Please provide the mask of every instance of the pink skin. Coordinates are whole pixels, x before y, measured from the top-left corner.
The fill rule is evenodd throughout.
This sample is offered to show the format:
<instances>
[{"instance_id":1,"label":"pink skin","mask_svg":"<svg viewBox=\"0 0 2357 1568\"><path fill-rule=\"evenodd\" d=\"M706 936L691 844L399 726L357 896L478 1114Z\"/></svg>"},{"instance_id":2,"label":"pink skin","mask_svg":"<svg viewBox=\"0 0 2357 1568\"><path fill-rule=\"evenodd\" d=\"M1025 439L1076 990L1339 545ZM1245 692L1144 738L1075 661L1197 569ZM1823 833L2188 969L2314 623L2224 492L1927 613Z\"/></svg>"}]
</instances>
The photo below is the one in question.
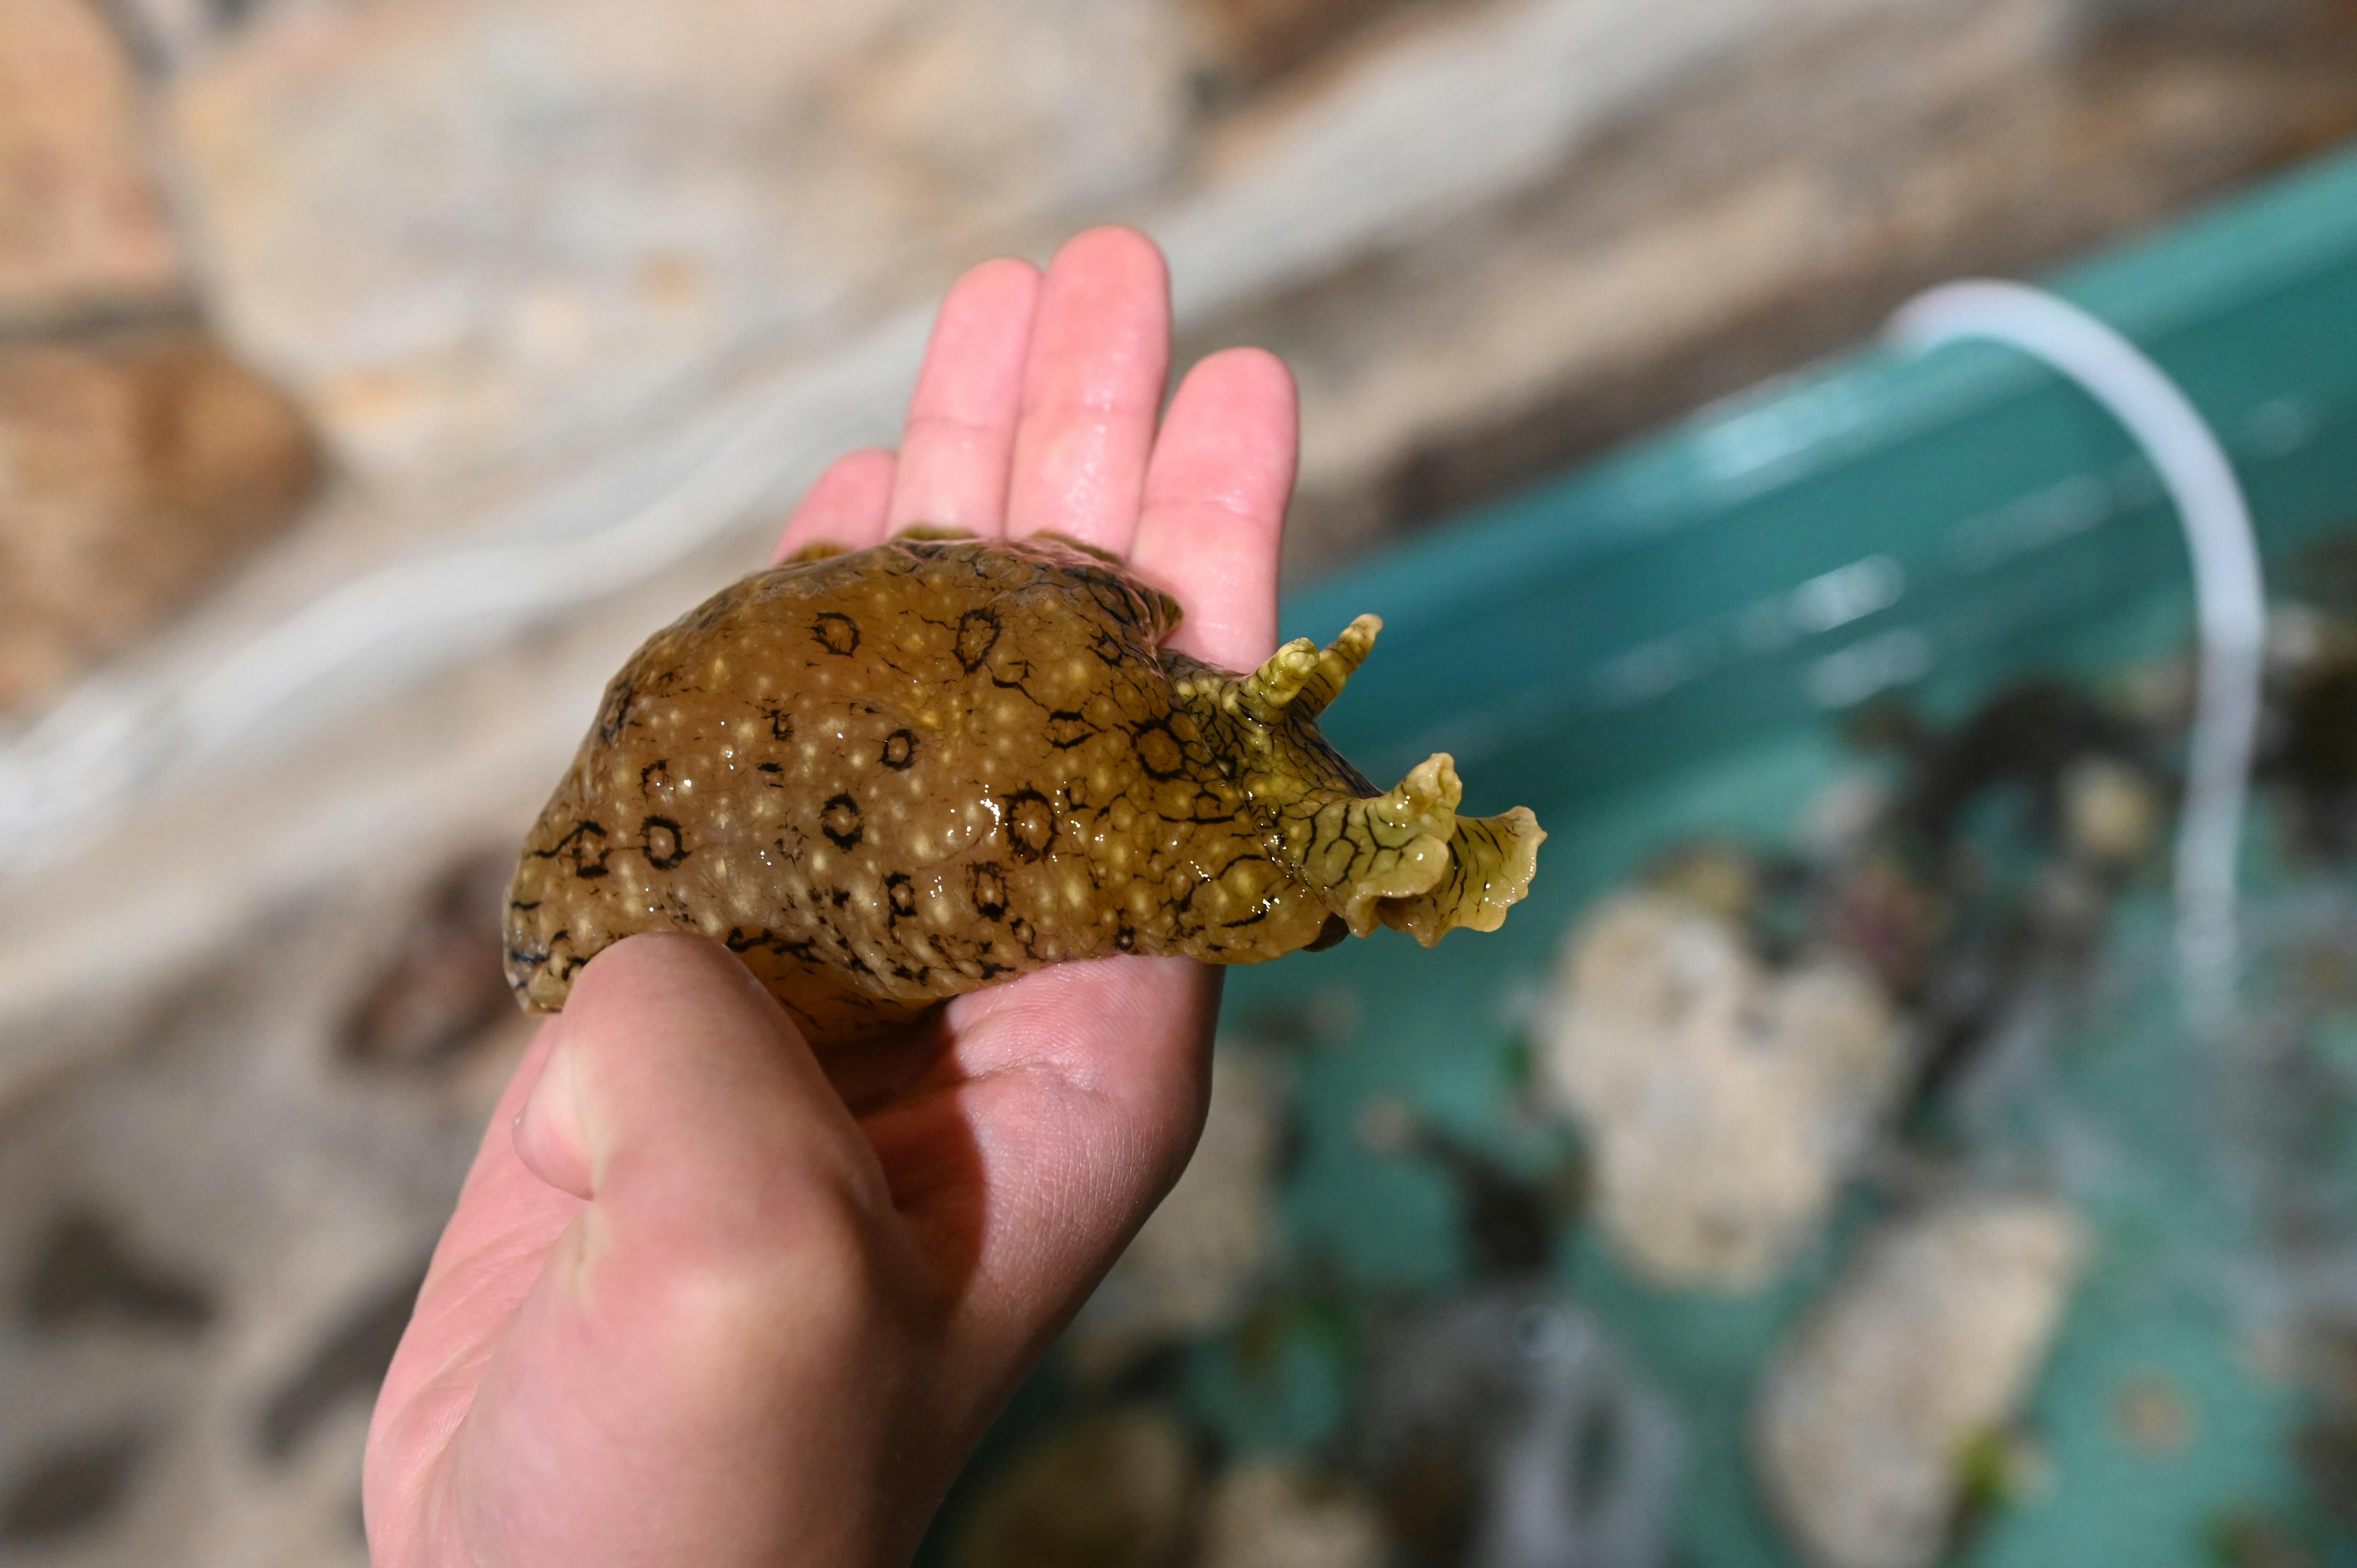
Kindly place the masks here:
<instances>
[{"instance_id":1,"label":"pink skin","mask_svg":"<svg viewBox=\"0 0 2357 1568\"><path fill-rule=\"evenodd\" d=\"M378 1568L502 1564L872 1565L907 1562L949 1482L997 1410L1175 1179L1201 1129L1219 976L1189 960L1124 958L1058 967L958 1000L901 1039L821 1058L726 951L699 937L648 935L608 949L578 976L566 1012L545 1026L501 1098L374 1412L364 1477L368 1534ZM1103 228L1072 239L1046 270L1003 259L966 274L943 301L899 449L852 452L822 476L785 527L780 555L819 538L859 548L919 521L992 535L1049 529L1121 552L1187 609L1176 644L1211 661L1250 670L1275 647L1276 551L1297 452L1295 389L1281 364L1259 350L1223 351L1194 367L1157 426L1170 345L1167 270L1150 241Z\"/></svg>"}]
</instances>

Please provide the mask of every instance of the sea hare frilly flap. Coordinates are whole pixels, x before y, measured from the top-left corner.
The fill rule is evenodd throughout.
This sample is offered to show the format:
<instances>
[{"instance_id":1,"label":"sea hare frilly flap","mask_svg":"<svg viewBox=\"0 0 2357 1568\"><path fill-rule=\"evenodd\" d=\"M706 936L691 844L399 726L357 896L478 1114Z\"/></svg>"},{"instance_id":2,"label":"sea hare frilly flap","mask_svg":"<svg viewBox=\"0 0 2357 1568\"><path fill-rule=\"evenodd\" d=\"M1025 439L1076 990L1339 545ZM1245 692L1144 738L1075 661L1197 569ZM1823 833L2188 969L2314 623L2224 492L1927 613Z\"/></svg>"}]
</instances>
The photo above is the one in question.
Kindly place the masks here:
<instances>
[{"instance_id":1,"label":"sea hare frilly flap","mask_svg":"<svg viewBox=\"0 0 2357 1568\"><path fill-rule=\"evenodd\" d=\"M510 900L508 975L527 1008L560 1008L575 972L605 945L641 929L702 929L736 950L821 1044L846 1043L914 1016L933 1002L1057 961L1125 952L1186 954L1214 962L1254 962L1390 924L1430 945L1457 926L1491 931L1527 888L1543 833L1528 810L1464 819L1452 759L1437 754L1381 792L1324 741L1314 722L1372 650L1380 622L1361 616L1329 646L1291 642L1247 676L1162 648L1178 607L1114 560L1060 540L1014 542L914 539L772 568L741 581L650 640L618 675L577 757L526 843Z\"/></svg>"},{"instance_id":2,"label":"sea hare frilly flap","mask_svg":"<svg viewBox=\"0 0 2357 1568\"><path fill-rule=\"evenodd\" d=\"M1271 817L1287 866L1354 935L1366 936L1378 922L1410 932L1428 948L1452 928L1495 930L1529 885L1544 832L1525 807L1492 818L1459 818L1462 785L1447 753L1426 758L1390 792L1382 794L1324 741L1314 723L1372 650L1382 621L1363 614L1323 650L1306 638L1284 646L1253 675L1240 679L1203 665L1213 689L1202 695L1243 719L1233 731L1241 778L1252 800ZM1201 699L1180 679L1181 698Z\"/></svg>"}]
</instances>

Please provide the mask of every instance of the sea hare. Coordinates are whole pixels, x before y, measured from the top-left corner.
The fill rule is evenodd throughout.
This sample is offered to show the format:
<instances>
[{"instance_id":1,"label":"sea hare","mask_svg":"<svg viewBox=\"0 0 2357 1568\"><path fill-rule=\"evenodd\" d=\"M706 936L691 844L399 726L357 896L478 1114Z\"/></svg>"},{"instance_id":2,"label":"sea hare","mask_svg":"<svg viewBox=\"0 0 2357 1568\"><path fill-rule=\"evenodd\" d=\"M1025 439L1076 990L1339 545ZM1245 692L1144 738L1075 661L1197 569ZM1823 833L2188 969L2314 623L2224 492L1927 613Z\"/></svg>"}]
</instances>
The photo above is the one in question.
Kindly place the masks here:
<instances>
[{"instance_id":1,"label":"sea hare","mask_svg":"<svg viewBox=\"0 0 2357 1568\"><path fill-rule=\"evenodd\" d=\"M525 843L510 897L507 974L527 1010L560 1009L575 974L603 947L638 931L690 929L725 941L822 1045L846 1044L912 1018L940 1000L1058 961L1133 952L1252 963L1393 925L1429 945L1452 928L1494 930L1529 884L1542 832L1526 808L1491 818L1459 818L1460 785L1448 756L1436 754L1385 793L1326 743L1313 722L1368 654L1381 623L1361 616L1325 650L1297 639L1247 677L1162 647L1179 608L1111 557L1049 536L1009 542L905 537L871 549L796 560L742 579L647 642L611 682L591 731Z\"/></svg>"}]
</instances>

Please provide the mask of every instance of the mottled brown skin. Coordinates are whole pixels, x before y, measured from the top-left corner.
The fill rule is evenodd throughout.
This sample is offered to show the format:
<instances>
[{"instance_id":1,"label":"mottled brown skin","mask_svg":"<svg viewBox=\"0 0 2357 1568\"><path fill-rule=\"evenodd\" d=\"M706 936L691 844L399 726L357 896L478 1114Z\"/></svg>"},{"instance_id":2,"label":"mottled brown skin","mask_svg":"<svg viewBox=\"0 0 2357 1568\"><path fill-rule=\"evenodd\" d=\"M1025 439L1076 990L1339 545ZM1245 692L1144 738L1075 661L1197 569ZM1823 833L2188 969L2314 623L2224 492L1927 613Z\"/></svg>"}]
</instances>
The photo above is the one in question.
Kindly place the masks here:
<instances>
[{"instance_id":1,"label":"mottled brown skin","mask_svg":"<svg viewBox=\"0 0 2357 1568\"><path fill-rule=\"evenodd\" d=\"M1323 740L1313 722L1371 649L1379 622L1363 616L1328 649L1289 643L1252 676L1237 676L1160 646L1178 620L1178 606L1111 559L1060 540L984 541L904 537L869 550L796 561L744 578L648 642L616 677L571 768L527 840L510 897L507 973L528 1010L560 1009L575 973L605 946L640 930L700 929L737 951L820 1045L847 1044L912 1018L935 1002L1054 962L1125 952L1181 954L1222 963L1259 961L1390 923L1430 944L1457 925L1493 930L1528 886L1542 833L1527 809L1484 820L1456 816L1460 789L1448 757L1436 755L1389 793L1378 790Z\"/></svg>"}]
</instances>

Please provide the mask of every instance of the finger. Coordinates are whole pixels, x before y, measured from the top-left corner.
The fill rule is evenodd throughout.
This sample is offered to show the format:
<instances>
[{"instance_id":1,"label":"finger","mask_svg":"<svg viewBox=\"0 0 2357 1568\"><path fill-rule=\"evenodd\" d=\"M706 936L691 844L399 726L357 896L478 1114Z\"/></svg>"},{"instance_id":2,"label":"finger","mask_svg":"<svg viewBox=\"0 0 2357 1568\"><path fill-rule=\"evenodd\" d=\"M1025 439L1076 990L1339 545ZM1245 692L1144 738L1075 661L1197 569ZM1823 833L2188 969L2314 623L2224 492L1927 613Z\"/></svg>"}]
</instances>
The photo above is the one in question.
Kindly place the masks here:
<instances>
[{"instance_id":1,"label":"finger","mask_svg":"<svg viewBox=\"0 0 2357 1568\"><path fill-rule=\"evenodd\" d=\"M1007 531L1015 535L1048 529L1119 553L1129 545L1169 359L1169 302L1167 266L1153 242L1133 230L1110 227L1089 231L1068 242L1055 256L1043 281L1025 372L1009 489Z\"/></svg>"},{"instance_id":2,"label":"finger","mask_svg":"<svg viewBox=\"0 0 2357 1568\"><path fill-rule=\"evenodd\" d=\"M1023 391L1025 362L1042 279L1029 262L1009 258L986 263L963 274L942 305L910 404L887 517L887 534L918 524L996 535L1005 532L1008 477Z\"/></svg>"},{"instance_id":3,"label":"finger","mask_svg":"<svg viewBox=\"0 0 2357 1568\"><path fill-rule=\"evenodd\" d=\"M1278 562L1285 510L1293 488L1297 453L1297 400L1293 380L1282 362L1261 349L1242 349L1212 355L1191 370L1174 398L1151 456L1132 560L1140 574L1176 596L1185 614L1173 645L1201 659L1240 670L1252 670L1275 648Z\"/></svg>"},{"instance_id":4,"label":"finger","mask_svg":"<svg viewBox=\"0 0 2357 1568\"><path fill-rule=\"evenodd\" d=\"M771 560L779 562L814 542L828 542L856 550L880 542L894 481L895 456L888 448L864 448L839 457L823 472L789 518Z\"/></svg>"}]
</instances>

